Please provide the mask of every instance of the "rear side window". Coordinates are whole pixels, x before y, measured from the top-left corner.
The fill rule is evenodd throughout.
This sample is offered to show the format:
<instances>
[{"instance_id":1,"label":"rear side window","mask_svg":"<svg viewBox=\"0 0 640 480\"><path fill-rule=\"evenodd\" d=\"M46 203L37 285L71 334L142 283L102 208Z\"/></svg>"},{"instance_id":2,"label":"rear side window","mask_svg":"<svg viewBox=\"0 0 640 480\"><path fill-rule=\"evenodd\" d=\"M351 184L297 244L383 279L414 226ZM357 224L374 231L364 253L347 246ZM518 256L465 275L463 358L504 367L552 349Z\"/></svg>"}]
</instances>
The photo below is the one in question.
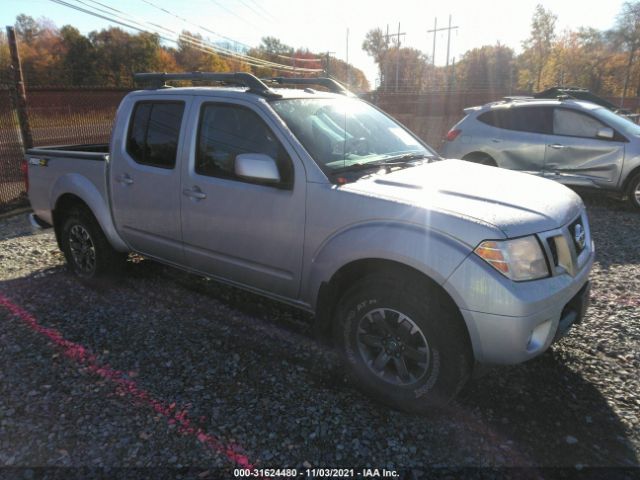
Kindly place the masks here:
<instances>
[{"instance_id":1,"label":"rear side window","mask_svg":"<svg viewBox=\"0 0 640 480\"><path fill-rule=\"evenodd\" d=\"M551 133L552 127L552 109L547 107L522 107L518 108L509 108L493 109L478 116L478 120L484 123L498 128L533 133Z\"/></svg>"},{"instance_id":2,"label":"rear side window","mask_svg":"<svg viewBox=\"0 0 640 480\"><path fill-rule=\"evenodd\" d=\"M235 160L237 155L245 153L258 153L268 155L274 159L278 167L281 180L280 188L288 188L292 186L293 174L293 167L289 155L271 130L257 114L248 108L236 105L207 103L202 106L199 125L195 166L196 174L231 179L239 181L248 181L235 175Z\"/></svg>"},{"instance_id":3,"label":"rear side window","mask_svg":"<svg viewBox=\"0 0 640 480\"><path fill-rule=\"evenodd\" d=\"M176 161L178 140L184 109L184 102L138 102L135 106L133 112L127 140L127 153L138 163L168 169L174 168Z\"/></svg>"}]
</instances>

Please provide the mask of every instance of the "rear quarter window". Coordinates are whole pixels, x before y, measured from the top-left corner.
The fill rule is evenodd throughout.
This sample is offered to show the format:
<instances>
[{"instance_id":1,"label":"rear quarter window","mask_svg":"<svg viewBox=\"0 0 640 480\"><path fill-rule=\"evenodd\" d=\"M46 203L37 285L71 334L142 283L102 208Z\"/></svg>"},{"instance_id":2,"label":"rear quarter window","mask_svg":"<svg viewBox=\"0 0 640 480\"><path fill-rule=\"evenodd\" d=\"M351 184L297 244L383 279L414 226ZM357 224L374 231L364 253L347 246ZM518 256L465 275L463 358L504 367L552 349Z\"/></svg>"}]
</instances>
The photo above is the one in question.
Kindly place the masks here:
<instances>
[{"instance_id":1,"label":"rear quarter window","mask_svg":"<svg viewBox=\"0 0 640 480\"><path fill-rule=\"evenodd\" d=\"M551 133L553 124L552 115L552 109L545 107L512 107L506 108L493 109L478 115L478 120L483 123L502 129L519 131L533 133Z\"/></svg>"}]
</instances>

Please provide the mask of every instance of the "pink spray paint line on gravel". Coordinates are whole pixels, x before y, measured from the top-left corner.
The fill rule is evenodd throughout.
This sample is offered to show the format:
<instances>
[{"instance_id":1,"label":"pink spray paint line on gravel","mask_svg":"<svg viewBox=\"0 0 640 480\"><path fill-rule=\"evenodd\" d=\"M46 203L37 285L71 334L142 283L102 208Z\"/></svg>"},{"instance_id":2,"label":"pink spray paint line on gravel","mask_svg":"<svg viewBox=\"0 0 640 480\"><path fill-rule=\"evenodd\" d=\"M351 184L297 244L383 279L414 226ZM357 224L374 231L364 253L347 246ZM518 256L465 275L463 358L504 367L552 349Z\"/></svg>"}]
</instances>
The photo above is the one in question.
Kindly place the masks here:
<instances>
[{"instance_id":1,"label":"pink spray paint line on gravel","mask_svg":"<svg viewBox=\"0 0 640 480\"><path fill-rule=\"evenodd\" d=\"M227 460L243 468L252 469L253 467L247 456L239 453L240 447L226 444L216 437L205 432L201 427L195 426L193 420L189 416L187 408L177 410L175 402L169 404L155 398L147 391L142 388L134 381L128 378L125 372L113 368L107 363L100 362L96 355L80 344L65 339L58 330L40 325L34 316L0 293L0 305L20 320L34 332L42 335L62 350L64 355L82 365L90 372L113 383L118 390L127 394L138 403L149 407L157 413L165 417L168 424L176 426L178 432L184 435L195 437L199 442L212 451L225 456Z\"/></svg>"}]
</instances>

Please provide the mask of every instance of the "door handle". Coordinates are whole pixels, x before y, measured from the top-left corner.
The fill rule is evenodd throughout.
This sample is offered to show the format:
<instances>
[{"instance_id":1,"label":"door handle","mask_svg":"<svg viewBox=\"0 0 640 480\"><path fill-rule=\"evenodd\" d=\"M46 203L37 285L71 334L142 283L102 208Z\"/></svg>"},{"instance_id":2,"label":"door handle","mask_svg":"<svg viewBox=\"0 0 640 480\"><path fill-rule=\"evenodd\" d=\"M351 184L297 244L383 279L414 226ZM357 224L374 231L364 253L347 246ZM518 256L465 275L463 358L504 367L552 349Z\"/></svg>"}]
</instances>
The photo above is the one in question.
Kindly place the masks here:
<instances>
[{"instance_id":1,"label":"door handle","mask_svg":"<svg viewBox=\"0 0 640 480\"><path fill-rule=\"evenodd\" d=\"M196 200L200 200L204 199L208 196L198 188L200 187L194 186L192 190L187 188L183 189L183 194L188 197Z\"/></svg>"},{"instance_id":2,"label":"door handle","mask_svg":"<svg viewBox=\"0 0 640 480\"><path fill-rule=\"evenodd\" d=\"M121 184L126 185L130 185L134 183L134 180L126 173L124 173L116 177L116 181Z\"/></svg>"},{"instance_id":3,"label":"door handle","mask_svg":"<svg viewBox=\"0 0 640 480\"><path fill-rule=\"evenodd\" d=\"M566 146L561 144L549 144L548 147L559 150L562 150L566 148Z\"/></svg>"}]
</instances>

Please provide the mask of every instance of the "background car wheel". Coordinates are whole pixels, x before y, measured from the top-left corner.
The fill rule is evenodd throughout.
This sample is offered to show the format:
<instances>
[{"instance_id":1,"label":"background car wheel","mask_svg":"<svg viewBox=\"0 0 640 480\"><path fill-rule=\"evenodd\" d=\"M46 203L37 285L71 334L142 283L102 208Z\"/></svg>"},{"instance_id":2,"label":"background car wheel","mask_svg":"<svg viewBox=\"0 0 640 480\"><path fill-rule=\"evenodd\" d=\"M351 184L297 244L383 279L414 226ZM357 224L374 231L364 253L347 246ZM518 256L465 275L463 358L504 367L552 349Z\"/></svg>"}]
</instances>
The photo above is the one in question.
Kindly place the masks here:
<instances>
[{"instance_id":1,"label":"background car wheel","mask_svg":"<svg viewBox=\"0 0 640 480\"><path fill-rule=\"evenodd\" d=\"M334 341L342 355L350 377L355 384L375 399L399 409L417 413L425 413L434 407L446 404L465 384L471 371L471 355L467 334L455 306L445 300L441 294L431 291L412 277L381 275L371 275L362 280L347 291L339 303L334 324Z\"/></svg>"},{"instance_id":2,"label":"background car wheel","mask_svg":"<svg viewBox=\"0 0 640 480\"><path fill-rule=\"evenodd\" d=\"M638 173L630 180L627 192L627 195L631 204L636 210L640 210L640 173Z\"/></svg>"},{"instance_id":3,"label":"background car wheel","mask_svg":"<svg viewBox=\"0 0 640 480\"><path fill-rule=\"evenodd\" d=\"M89 280L115 273L123 264L126 258L126 254L115 251L109 243L93 214L85 208L77 207L69 211L62 223L60 243L69 269L74 273L85 280Z\"/></svg>"},{"instance_id":4,"label":"background car wheel","mask_svg":"<svg viewBox=\"0 0 640 480\"><path fill-rule=\"evenodd\" d=\"M464 160L484 165L497 167L497 164L493 158L489 155L484 153L478 152L474 152L463 157L463 161Z\"/></svg>"}]
</instances>

